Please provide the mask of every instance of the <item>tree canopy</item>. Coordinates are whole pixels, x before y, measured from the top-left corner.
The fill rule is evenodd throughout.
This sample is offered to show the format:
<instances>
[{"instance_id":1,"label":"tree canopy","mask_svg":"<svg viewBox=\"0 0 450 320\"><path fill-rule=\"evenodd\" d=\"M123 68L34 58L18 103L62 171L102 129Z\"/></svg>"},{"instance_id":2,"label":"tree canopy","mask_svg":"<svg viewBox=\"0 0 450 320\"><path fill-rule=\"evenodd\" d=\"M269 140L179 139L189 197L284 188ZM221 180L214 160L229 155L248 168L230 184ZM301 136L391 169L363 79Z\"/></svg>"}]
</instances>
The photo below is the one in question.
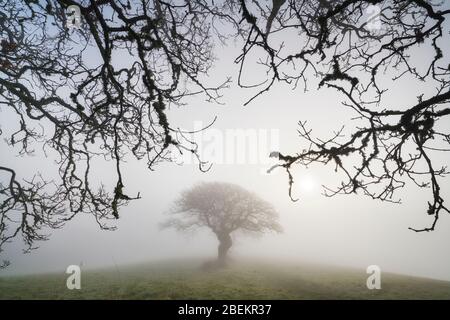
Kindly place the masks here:
<instances>
[{"instance_id":1,"label":"tree canopy","mask_svg":"<svg viewBox=\"0 0 450 320\"><path fill-rule=\"evenodd\" d=\"M192 231L198 228L208 228L216 235L219 241L218 260L223 263L227 252L232 245L231 234L237 231L255 234L259 234L272 231L277 232L282 232L282 228L278 221L278 215L272 205L251 192L237 185L228 183L210 182L212 183L202 183L182 192L181 196L174 202L174 205L168 213L171 217L161 225L165 228L174 228L179 231Z\"/></svg>"}]
</instances>

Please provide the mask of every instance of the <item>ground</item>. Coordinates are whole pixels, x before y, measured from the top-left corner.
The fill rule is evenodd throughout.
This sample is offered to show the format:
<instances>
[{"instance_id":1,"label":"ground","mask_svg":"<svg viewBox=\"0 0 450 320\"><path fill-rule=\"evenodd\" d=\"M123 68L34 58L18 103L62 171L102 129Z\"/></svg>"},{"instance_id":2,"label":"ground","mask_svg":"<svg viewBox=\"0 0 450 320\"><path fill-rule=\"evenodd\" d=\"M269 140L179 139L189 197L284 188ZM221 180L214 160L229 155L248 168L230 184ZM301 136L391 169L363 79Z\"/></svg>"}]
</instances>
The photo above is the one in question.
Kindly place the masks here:
<instances>
[{"instance_id":1,"label":"ground","mask_svg":"<svg viewBox=\"0 0 450 320\"><path fill-rule=\"evenodd\" d=\"M368 274L363 270L304 264L279 264L257 261L233 262L227 268L219 270L205 269L201 260L175 260L99 270L82 270L81 290L67 290L66 285L67 275L63 273L41 275L0 277L0 299L450 299L450 282L383 273L380 290L367 290L366 281Z\"/></svg>"}]
</instances>

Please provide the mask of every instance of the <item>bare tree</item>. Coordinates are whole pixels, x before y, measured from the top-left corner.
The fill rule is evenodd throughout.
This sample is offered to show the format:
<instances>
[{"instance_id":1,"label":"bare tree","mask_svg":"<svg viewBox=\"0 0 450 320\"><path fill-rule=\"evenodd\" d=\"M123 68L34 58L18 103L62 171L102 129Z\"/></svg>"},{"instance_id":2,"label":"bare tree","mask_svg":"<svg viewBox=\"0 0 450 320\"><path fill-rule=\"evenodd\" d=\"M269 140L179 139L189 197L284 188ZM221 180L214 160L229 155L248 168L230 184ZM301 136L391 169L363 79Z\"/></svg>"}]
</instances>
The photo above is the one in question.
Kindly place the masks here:
<instances>
[{"instance_id":1,"label":"bare tree","mask_svg":"<svg viewBox=\"0 0 450 320\"><path fill-rule=\"evenodd\" d=\"M214 182L212 183L201 183L183 192L180 197L176 200L173 207L168 213L171 217L161 225L164 228L174 228L179 231L191 231L204 227L210 229L215 235L219 242L217 263L222 266L225 263L227 254L232 245L231 233L241 231L255 234L259 234L272 231L277 232L282 232L282 228L278 222L278 214L270 203L260 198L256 195L235 184Z\"/></svg>"}]
</instances>

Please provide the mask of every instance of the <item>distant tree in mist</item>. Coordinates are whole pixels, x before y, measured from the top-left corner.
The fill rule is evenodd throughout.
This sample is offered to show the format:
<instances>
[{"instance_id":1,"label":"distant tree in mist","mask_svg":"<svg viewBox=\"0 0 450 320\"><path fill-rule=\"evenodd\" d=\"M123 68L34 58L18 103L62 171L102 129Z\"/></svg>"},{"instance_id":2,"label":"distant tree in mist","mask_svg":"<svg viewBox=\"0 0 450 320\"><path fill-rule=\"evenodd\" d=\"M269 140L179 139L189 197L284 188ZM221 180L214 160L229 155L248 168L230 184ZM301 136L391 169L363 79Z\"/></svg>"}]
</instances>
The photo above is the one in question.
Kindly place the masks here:
<instances>
[{"instance_id":1,"label":"distant tree in mist","mask_svg":"<svg viewBox=\"0 0 450 320\"><path fill-rule=\"evenodd\" d=\"M185 232L193 231L199 228L206 228L213 232L219 242L217 261L219 265L223 265L226 261L227 254L232 245L232 233L242 232L246 233L259 234L270 232L282 232L282 228L278 221L278 215L272 205L251 192L235 184L225 183L214 182L210 183L202 183L182 192L180 197L176 200L173 207L168 213L171 217L166 220L162 225L163 228L173 228L178 231Z\"/></svg>"}]
</instances>

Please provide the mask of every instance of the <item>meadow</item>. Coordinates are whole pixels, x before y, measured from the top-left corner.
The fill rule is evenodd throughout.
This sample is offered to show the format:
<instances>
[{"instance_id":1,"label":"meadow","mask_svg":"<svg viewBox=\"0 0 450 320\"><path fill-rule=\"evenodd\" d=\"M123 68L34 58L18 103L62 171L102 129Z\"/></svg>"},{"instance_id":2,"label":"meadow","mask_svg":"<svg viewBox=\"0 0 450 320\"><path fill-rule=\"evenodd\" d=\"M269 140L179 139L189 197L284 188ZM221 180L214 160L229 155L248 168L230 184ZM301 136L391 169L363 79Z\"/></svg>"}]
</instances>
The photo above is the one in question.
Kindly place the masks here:
<instances>
[{"instance_id":1,"label":"meadow","mask_svg":"<svg viewBox=\"0 0 450 320\"><path fill-rule=\"evenodd\" d=\"M450 299L450 282L386 273L382 273L382 288L378 290L367 290L366 281L368 274L363 270L305 264L295 264L255 261L234 262L222 269L206 269L202 260L169 260L171 261L144 263L130 266L119 266L106 269L82 270L81 290L68 290L66 286L67 274L62 273L21 276L0 276L0 299L178 299Z\"/></svg>"}]
</instances>

